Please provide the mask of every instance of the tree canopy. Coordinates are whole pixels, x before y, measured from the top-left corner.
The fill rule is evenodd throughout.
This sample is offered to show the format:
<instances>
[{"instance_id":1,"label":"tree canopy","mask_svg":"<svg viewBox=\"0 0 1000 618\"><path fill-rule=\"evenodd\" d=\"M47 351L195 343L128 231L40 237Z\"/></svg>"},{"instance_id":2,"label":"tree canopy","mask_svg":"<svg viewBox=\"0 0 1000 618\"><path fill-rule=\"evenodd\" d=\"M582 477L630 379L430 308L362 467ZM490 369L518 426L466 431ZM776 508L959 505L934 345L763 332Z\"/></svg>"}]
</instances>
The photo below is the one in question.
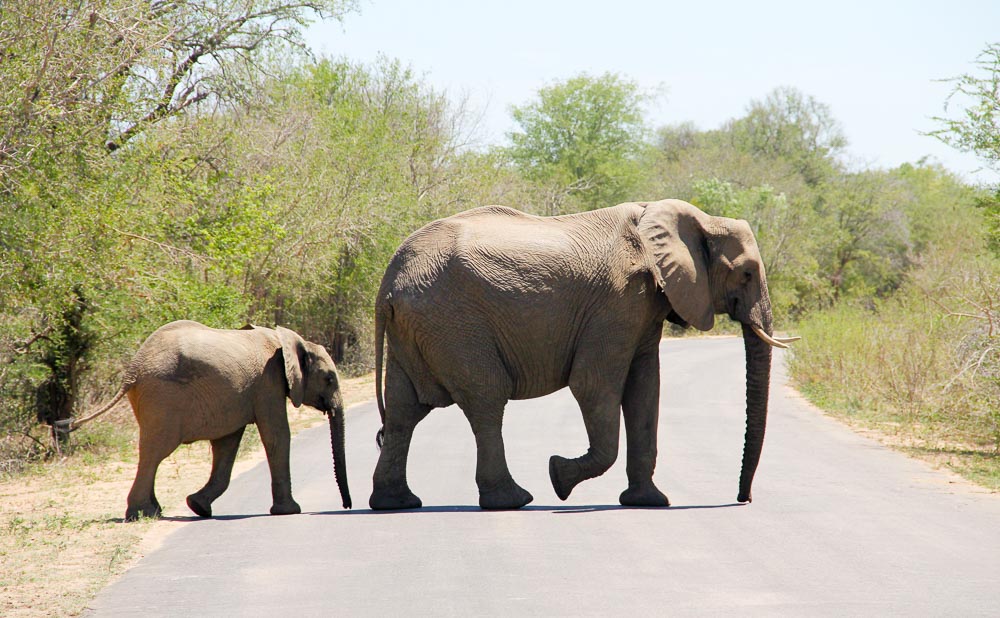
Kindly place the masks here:
<instances>
[{"instance_id":1,"label":"tree canopy","mask_svg":"<svg viewBox=\"0 0 1000 618\"><path fill-rule=\"evenodd\" d=\"M974 154L990 169L1000 174L1000 43L993 43L984 49L975 62L977 72L964 74L948 80L955 86L945 105L946 112L956 106L963 106L958 116L936 118L941 128L929 133L960 151ZM985 211L990 245L995 254L1000 255L1000 187L995 187L992 196L981 198L978 205Z\"/></svg>"},{"instance_id":2,"label":"tree canopy","mask_svg":"<svg viewBox=\"0 0 1000 618\"><path fill-rule=\"evenodd\" d=\"M508 134L511 145L508 152L515 165L534 181L548 184L564 195L577 195L587 209L604 206L628 199L637 184L640 160L645 150L647 130L642 107L651 98L634 82L611 72L597 77L584 74L541 88L535 101L511 108L511 114L520 129Z\"/></svg>"}]
</instances>

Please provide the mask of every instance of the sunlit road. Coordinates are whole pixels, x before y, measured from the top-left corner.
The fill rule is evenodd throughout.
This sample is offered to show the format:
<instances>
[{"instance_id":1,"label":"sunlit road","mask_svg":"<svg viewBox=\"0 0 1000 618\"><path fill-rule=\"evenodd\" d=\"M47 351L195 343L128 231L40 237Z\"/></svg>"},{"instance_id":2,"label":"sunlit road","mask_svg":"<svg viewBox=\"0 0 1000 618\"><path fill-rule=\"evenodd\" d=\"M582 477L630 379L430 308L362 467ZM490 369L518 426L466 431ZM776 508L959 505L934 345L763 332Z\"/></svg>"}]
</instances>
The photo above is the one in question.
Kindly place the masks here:
<instances>
[{"instance_id":1,"label":"sunlit road","mask_svg":"<svg viewBox=\"0 0 1000 618\"><path fill-rule=\"evenodd\" d=\"M269 478L264 464L239 477L213 507L218 519L187 522L96 599L88 616L536 616L812 615L837 616L994 615L1000 614L1000 496L987 494L855 434L807 406L787 388L779 356L772 382L771 414L752 505L735 505L744 426L742 340L734 339L667 340L661 347L664 373L656 481L672 500L672 509L619 509L616 498L625 485L624 443L619 460L606 475L579 485L566 503L558 501L548 481L547 462L549 455L578 456L587 446L581 414L568 392L508 405L504 431L512 475L536 500L520 512L483 512L476 507L474 439L458 409L435 410L416 430L410 458L410 485L426 504L421 511L374 513L366 508L377 454L373 440L380 421L372 403L348 411L348 469L356 510L342 511L334 482L328 437L324 426L300 434L292 444L293 490L305 513L295 516L269 517ZM190 479L193 492L205 479Z\"/></svg>"}]
</instances>

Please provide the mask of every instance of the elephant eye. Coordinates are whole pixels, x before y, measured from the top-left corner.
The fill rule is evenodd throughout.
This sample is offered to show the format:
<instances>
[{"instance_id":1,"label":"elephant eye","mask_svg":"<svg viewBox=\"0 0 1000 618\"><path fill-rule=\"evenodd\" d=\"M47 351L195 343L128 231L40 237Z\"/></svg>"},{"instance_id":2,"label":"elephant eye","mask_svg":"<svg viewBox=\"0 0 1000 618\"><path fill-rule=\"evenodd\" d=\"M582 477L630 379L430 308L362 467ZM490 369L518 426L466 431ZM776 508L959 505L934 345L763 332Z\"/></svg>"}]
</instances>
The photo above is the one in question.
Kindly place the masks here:
<instances>
[{"instance_id":1,"label":"elephant eye","mask_svg":"<svg viewBox=\"0 0 1000 618\"><path fill-rule=\"evenodd\" d=\"M753 276L752 272L748 270L746 270L743 274L743 279L744 283L748 283L752 280Z\"/></svg>"}]
</instances>

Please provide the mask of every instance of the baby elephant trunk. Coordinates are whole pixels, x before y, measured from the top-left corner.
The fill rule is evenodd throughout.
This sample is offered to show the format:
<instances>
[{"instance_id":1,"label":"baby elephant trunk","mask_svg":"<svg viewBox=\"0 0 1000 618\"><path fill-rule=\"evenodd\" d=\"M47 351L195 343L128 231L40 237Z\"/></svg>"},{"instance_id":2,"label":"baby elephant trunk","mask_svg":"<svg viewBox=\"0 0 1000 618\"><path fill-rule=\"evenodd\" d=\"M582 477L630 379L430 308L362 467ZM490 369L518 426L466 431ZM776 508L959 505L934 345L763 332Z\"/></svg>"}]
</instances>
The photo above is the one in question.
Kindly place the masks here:
<instances>
[{"instance_id":1,"label":"baby elephant trunk","mask_svg":"<svg viewBox=\"0 0 1000 618\"><path fill-rule=\"evenodd\" d=\"M344 509L350 509L352 505L348 484L346 470L345 441L345 428L343 403L338 399L327 414L329 420L336 482L342 499Z\"/></svg>"}]
</instances>

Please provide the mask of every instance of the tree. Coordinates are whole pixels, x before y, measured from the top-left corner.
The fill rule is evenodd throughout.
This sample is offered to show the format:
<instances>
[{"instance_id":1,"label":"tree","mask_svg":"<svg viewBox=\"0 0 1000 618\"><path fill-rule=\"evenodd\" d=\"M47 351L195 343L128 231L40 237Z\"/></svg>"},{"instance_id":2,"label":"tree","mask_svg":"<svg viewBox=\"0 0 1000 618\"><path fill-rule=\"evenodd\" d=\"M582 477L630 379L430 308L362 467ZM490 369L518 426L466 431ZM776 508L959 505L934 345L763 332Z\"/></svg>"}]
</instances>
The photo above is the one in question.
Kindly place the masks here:
<instances>
[{"instance_id":1,"label":"tree","mask_svg":"<svg viewBox=\"0 0 1000 618\"><path fill-rule=\"evenodd\" d=\"M986 47L974 62L980 73L969 73L950 79L954 86L945 103L946 113L954 100L966 104L958 118L938 117L934 119L942 126L929 134L960 151L974 154L993 170L1000 171L1000 43L995 43Z\"/></svg>"},{"instance_id":2,"label":"tree","mask_svg":"<svg viewBox=\"0 0 1000 618\"><path fill-rule=\"evenodd\" d=\"M109 0L105 1L11 0L0 4L0 152L0 357L15 359L11 382L0 384L1 414L19 420L34 416L48 420L64 420L73 407L85 360L112 340L161 316L234 318L248 309L233 280L250 253L267 248L268 231L274 228L266 186L226 194L218 160L205 165L204 146L175 158L150 151L150 129L214 111L225 113L259 86L275 57L287 58L301 46L301 30L311 17L342 17L355 0ZM119 301L141 290L152 301L142 312ZM193 216L168 219L178 205L210 206ZM69 345L66 333L100 332L99 336ZM181 197L176 203L156 198L168 195ZM105 320L104 328L93 328L93 320Z\"/></svg>"},{"instance_id":3,"label":"tree","mask_svg":"<svg viewBox=\"0 0 1000 618\"><path fill-rule=\"evenodd\" d=\"M821 226L814 232L823 240L818 246L819 272L828 280L834 301L847 295L871 297L888 295L900 285L910 264L910 223L905 211L905 204L909 197L902 183L890 174L882 171L865 171L857 173L841 174L824 183L817 206Z\"/></svg>"},{"instance_id":4,"label":"tree","mask_svg":"<svg viewBox=\"0 0 1000 618\"><path fill-rule=\"evenodd\" d=\"M577 195L586 209L607 206L632 198L631 192L639 178L641 157L647 149L645 138L648 132L641 107L652 97L641 90L637 83L612 73L606 73L598 78L583 74L538 90L538 100L511 109L512 117L521 129L507 134L511 144L507 152L515 164L530 180L554 187L553 195Z\"/></svg>"},{"instance_id":5,"label":"tree","mask_svg":"<svg viewBox=\"0 0 1000 618\"><path fill-rule=\"evenodd\" d=\"M304 63L269 83L256 100L237 107L217 122L226 126L231 136L218 154L225 160L228 173L225 182L238 195L261 185L268 186L267 203L282 234L270 238L269 246L252 254L241 270L242 292L266 321L290 325L309 339L326 345L336 361L352 369L366 367L370 360L372 303L382 271L401 239L427 221L472 206L457 199L450 186L465 176L457 154L466 145L461 105L456 106L400 63L382 58L369 66L343 61L324 60ZM250 246L262 244L251 237Z\"/></svg>"},{"instance_id":6,"label":"tree","mask_svg":"<svg viewBox=\"0 0 1000 618\"><path fill-rule=\"evenodd\" d=\"M270 54L280 48L302 48L301 31L311 17L341 17L355 6L355 0L113 0L98 3L49 0L14 0L0 4L0 83L6 84L0 96L0 175L10 171L18 164L30 164L32 153L76 151L82 143L97 144L113 152L150 126L202 103L226 104L246 95L262 74Z\"/></svg>"},{"instance_id":7,"label":"tree","mask_svg":"<svg viewBox=\"0 0 1000 618\"><path fill-rule=\"evenodd\" d=\"M953 101L964 103L965 107L957 118L938 117L934 119L942 126L929 134L960 151L974 154L990 169L1000 172L1000 43L992 43L982 51L974 63L980 72L963 74L950 80L955 86L944 104L946 113ZM980 198L979 205L984 211L989 246L995 255L1000 256L1000 187L996 187L991 195Z\"/></svg>"},{"instance_id":8,"label":"tree","mask_svg":"<svg viewBox=\"0 0 1000 618\"><path fill-rule=\"evenodd\" d=\"M828 106L792 88L782 87L770 92L764 100L751 102L746 116L731 122L727 129L731 134L733 146L752 154L773 159L782 159L792 162L798 172L812 185L818 184L828 172L836 157L847 145L847 141L838 123L833 117Z\"/></svg>"}]
</instances>

